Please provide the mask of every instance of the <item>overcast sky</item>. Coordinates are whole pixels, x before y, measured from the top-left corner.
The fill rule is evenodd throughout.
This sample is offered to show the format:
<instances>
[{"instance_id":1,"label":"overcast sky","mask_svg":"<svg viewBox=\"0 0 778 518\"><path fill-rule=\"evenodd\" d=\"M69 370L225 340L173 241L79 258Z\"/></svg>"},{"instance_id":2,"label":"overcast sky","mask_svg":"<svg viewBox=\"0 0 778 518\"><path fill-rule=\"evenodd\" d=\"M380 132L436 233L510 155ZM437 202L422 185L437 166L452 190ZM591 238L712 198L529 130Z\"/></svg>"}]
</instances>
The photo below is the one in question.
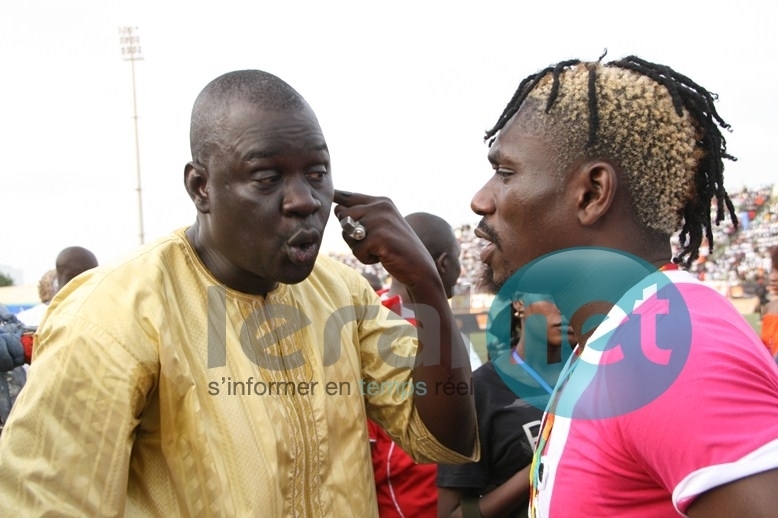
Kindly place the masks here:
<instances>
[{"instance_id":1,"label":"overcast sky","mask_svg":"<svg viewBox=\"0 0 778 518\"><path fill-rule=\"evenodd\" d=\"M718 111L733 127L728 149L741 160L726 167L729 189L770 184L775 176L771 155L778 142L778 103L774 92L778 67L778 3L755 1L582 1L530 2L526 0L464 2L421 0L384 2L348 1L188 1L0 0L0 141L0 211L5 235L0 246L0 264L24 270L25 283L33 283L54 264L55 255L65 246L82 245L94 251L101 263L110 261L140 244L130 63L120 58L118 26L138 26L144 59L135 66L145 233L146 242L194 221L195 211L182 185L184 163L189 159L188 120L194 98L208 81L229 70L260 68L284 78L306 98L317 114L329 144L336 188L391 196L403 213L423 210L441 215L454 226L478 221L468 208L472 195L490 175L482 134L491 127L523 77L563 58L597 59L606 47L609 60L633 54L671 66L719 95ZM325 249L344 249L332 219L325 237Z\"/></svg>"}]
</instances>

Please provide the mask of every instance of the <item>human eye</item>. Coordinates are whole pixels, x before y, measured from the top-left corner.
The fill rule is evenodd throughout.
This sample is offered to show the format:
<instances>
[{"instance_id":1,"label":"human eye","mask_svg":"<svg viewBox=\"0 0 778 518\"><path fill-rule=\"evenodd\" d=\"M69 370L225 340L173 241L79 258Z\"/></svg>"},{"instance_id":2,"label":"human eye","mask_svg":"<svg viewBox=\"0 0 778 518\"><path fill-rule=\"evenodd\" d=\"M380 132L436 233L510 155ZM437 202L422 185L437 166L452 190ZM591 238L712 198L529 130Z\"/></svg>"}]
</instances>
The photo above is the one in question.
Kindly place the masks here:
<instances>
[{"instance_id":1,"label":"human eye","mask_svg":"<svg viewBox=\"0 0 778 518\"><path fill-rule=\"evenodd\" d=\"M499 166L494 166L494 174L502 180L506 181L515 174L512 170Z\"/></svg>"},{"instance_id":2,"label":"human eye","mask_svg":"<svg viewBox=\"0 0 778 518\"><path fill-rule=\"evenodd\" d=\"M312 168L306 173L306 177L311 180L315 180L316 181L321 180L328 175L327 169L324 165L320 167Z\"/></svg>"},{"instance_id":3,"label":"human eye","mask_svg":"<svg viewBox=\"0 0 778 518\"><path fill-rule=\"evenodd\" d=\"M256 183L263 187L269 187L280 181L281 175L277 171L269 170L256 171L252 176L252 180Z\"/></svg>"}]
</instances>

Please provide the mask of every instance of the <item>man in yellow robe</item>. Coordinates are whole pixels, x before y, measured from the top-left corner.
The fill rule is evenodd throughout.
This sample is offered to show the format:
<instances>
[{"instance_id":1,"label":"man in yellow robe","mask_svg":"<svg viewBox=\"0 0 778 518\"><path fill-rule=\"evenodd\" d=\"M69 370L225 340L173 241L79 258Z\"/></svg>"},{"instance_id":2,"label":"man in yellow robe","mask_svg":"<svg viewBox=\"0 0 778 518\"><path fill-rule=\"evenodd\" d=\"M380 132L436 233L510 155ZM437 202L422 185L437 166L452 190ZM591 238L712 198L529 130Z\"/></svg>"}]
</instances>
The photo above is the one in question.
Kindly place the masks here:
<instances>
[{"instance_id":1,"label":"man in yellow robe","mask_svg":"<svg viewBox=\"0 0 778 518\"><path fill-rule=\"evenodd\" d=\"M302 96L279 78L259 70L227 73L208 84L194 103L191 131L192 161L185 166L185 186L198 212L195 223L110 264L103 265L77 278L56 296L38 332L28 383L18 398L0 441L0 515L117 516L253 516L370 517L377 513L365 417L375 420L418 461L455 463L476 459L478 450L467 354L455 325L434 262L392 203L385 199L334 191L327 146L315 115ZM404 282L427 321L417 330L384 308L366 281L350 268L317 253L333 199L339 219L354 218L366 232L344 236L357 257L367 262L381 261L390 274Z\"/></svg>"}]
</instances>

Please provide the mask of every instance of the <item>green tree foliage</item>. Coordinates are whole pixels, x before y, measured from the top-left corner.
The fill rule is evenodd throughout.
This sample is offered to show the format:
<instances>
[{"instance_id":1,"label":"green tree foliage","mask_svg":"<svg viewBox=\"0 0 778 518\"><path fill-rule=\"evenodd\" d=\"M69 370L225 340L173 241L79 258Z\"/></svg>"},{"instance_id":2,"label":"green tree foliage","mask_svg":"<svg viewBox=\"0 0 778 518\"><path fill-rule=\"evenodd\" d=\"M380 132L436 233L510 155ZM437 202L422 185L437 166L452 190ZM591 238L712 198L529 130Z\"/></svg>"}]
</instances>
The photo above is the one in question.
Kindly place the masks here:
<instances>
[{"instance_id":1,"label":"green tree foliage","mask_svg":"<svg viewBox=\"0 0 778 518\"><path fill-rule=\"evenodd\" d=\"M14 282L12 278L8 276L1 272L0 273L0 287L11 286L15 283Z\"/></svg>"}]
</instances>

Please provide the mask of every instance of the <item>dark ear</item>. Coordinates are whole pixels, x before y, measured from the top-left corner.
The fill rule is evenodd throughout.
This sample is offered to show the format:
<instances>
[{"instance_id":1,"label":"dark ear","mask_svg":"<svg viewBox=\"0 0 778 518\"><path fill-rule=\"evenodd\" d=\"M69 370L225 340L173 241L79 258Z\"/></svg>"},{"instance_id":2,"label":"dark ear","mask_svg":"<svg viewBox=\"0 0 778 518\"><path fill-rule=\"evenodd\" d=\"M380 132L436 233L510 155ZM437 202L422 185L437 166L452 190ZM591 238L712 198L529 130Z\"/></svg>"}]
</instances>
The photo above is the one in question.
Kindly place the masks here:
<instances>
[{"instance_id":1,"label":"dark ear","mask_svg":"<svg viewBox=\"0 0 778 518\"><path fill-rule=\"evenodd\" d=\"M449 266L448 254L447 252L443 252L435 259L435 263L440 277L443 278L446 271Z\"/></svg>"},{"instance_id":2,"label":"dark ear","mask_svg":"<svg viewBox=\"0 0 778 518\"><path fill-rule=\"evenodd\" d=\"M577 205L577 215L580 222L584 227L593 225L609 212L613 205L618 186L618 176L615 168L609 161L593 161L586 163L578 169L576 175Z\"/></svg>"},{"instance_id":3,"label":"dark ear","mask_svg":"<svg viewBox=\"0 0 778 518\"><path fill-rule=\"evenodd\" d=\"M197 162L191 161L186 164L184 174L184 179L185 187L197 210L201 213L209 213L209 202L207 185L208 177L208 172L206 168Z\"/></svg>"}]
</instances>

